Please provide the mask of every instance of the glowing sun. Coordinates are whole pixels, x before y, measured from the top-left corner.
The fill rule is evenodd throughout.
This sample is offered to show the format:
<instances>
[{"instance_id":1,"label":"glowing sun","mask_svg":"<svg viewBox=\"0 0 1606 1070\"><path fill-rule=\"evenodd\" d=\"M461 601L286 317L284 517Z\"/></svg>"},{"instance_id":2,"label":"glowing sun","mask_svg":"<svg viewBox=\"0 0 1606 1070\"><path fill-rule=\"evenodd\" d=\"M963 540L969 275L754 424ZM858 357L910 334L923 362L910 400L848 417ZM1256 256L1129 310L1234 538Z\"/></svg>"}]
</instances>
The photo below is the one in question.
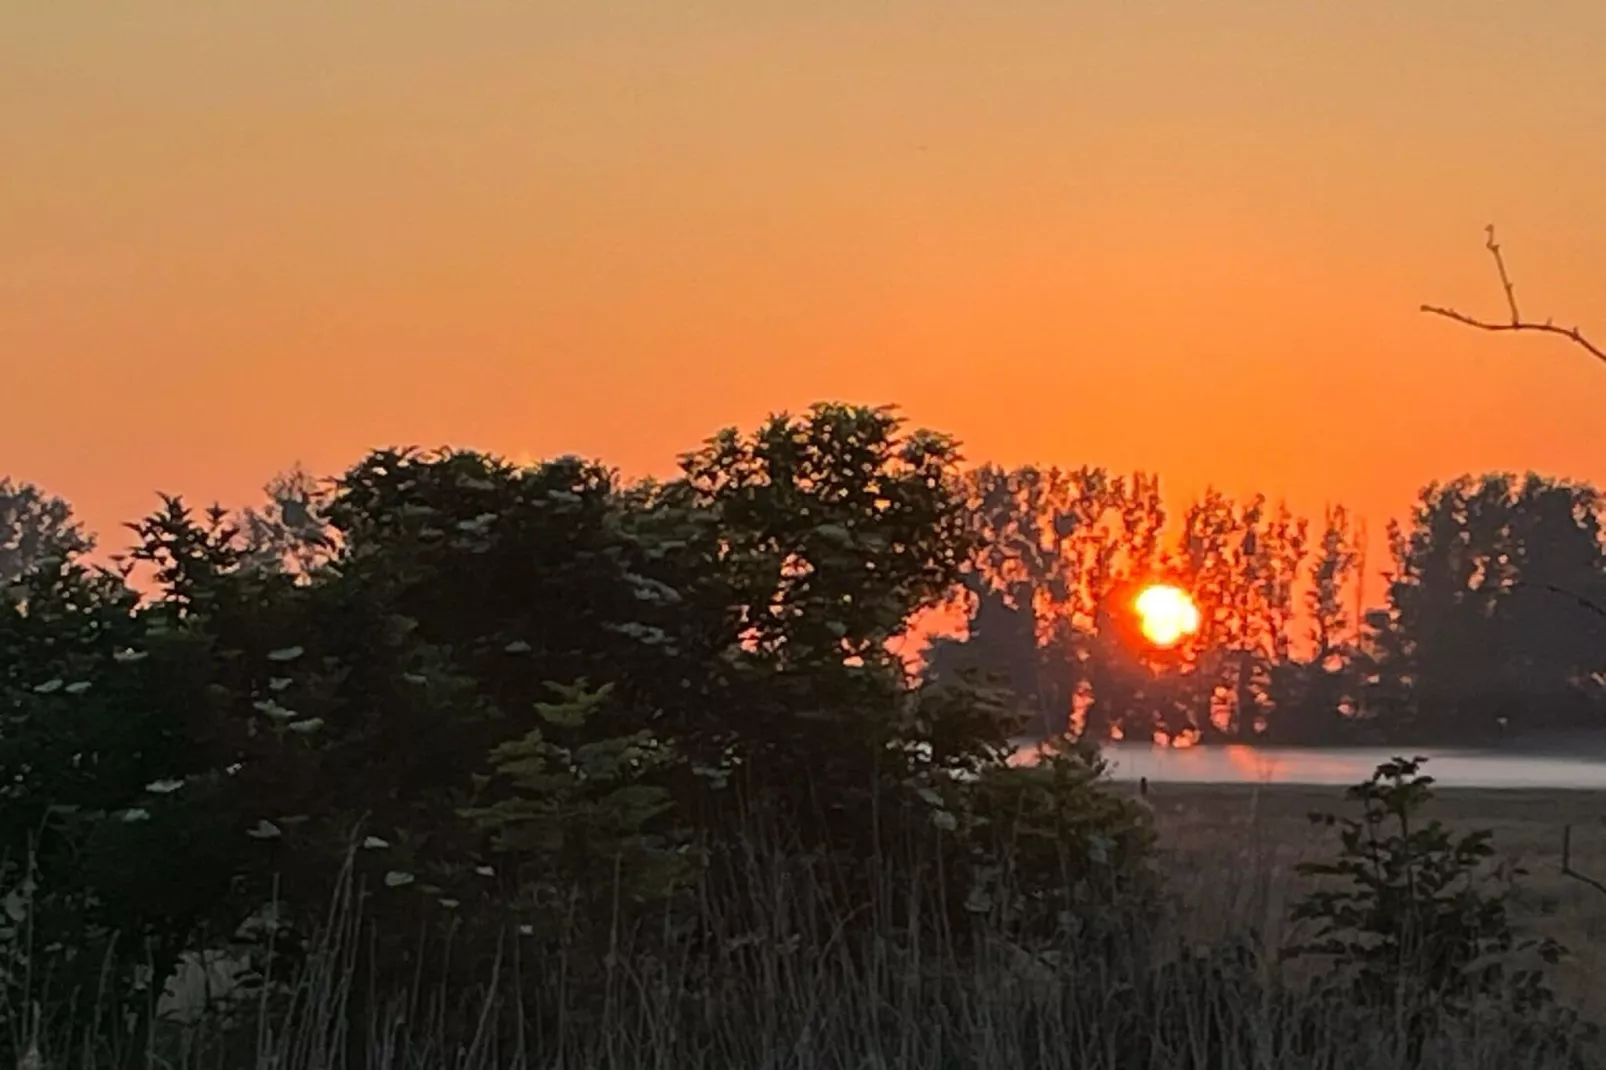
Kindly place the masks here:
<instances>
[{"instance_id":1,"label":"glowing sun","mask_svg":"<svg viewBox=\"0 0 1606 1070\"><path fill-rule=\"evenodd\" d=\"M1132 604L1139 617L1142 632L1149 641L1160 647L1170 647L1186 636L1197 632L1200 622L1199 610L1189 595L1178 587L1158 584L1144 588Z\"/></svg>"}]
</instances>

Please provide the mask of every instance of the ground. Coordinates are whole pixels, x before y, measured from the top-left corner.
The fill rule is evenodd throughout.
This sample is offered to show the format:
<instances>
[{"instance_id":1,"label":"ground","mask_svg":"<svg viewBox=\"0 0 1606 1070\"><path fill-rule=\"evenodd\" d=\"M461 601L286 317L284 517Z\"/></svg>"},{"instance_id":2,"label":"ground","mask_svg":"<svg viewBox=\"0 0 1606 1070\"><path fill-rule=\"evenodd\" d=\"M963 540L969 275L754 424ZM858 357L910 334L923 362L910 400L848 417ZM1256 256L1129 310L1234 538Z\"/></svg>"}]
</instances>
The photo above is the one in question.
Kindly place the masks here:
<instances>
[{"instance_id":1,"label":"ground","mask_svg":"<svg viewBox=\"0 0 1606 1070\"><path fill-rule=\"evenodd\" d=\"M1287 910L1310 884L1294 870L1299 862L1334 856L1338 832L1311 824L1307 816L1312 811L1353 812L1341 789L1292 786L1150 784L1148 798L1155 812L1168 865L1201 936L1213 935L1232 924L1255 923L1275 940L1287 932ZM1515 906L1516 921L1526 931L1560 940L1573 953L1557 974L1558 988L1606 1020L1606 893L1561 872L1564 828L1571 826L1573 868L1606 884L1606 793L1540 790L1443 790L1428 805L1428 814L1456 829L1491 828L1499 857L1527 868Z\"/></svg>"}]
</instances>

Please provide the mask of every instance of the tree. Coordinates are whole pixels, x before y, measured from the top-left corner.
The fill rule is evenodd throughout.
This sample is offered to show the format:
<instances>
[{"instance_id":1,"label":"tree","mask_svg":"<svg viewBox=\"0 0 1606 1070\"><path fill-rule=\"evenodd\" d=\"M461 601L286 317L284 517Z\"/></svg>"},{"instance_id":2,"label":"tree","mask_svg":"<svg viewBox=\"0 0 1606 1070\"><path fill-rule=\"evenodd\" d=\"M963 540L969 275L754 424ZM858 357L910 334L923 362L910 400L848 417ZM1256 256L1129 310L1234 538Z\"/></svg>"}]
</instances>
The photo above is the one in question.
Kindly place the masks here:
<instances>
[{"instance_id":1,"label":"tree","mask_svg":"<svg viewBox=\"0 0 1606 1070\"><path fill-rule=\"evenodd\" d=\"M329 487L322 485L298 464L274 477L263 489L267 502L259 507L248 507L240 515L242 534L251 554L267 567L287 569L303 577L331 558L336 548L335 533L321 512L329 497Z\"/></svg>"},{"instance_id":2,"label":"tree","mask_svg":"<svg viewBox=\"0 0 1606 1070\"><path fill-rule=\"evenodd\" d=\"M70 505L63 499L48 495L33 484L15 482L8 477L0 477L0 585L9 585L25 573L50 558L79 556L94 549L94 541L73 518Z\"/></svg>"},{"instance_id":3,"label":"tree","mask_svg":"<svg viewBox=\"0 0 1606 1070\"><path fill-rule=\"evenodd\" d=\"M1531 475L1521 478L1497 474L1425 487L1409 523L1390 525L1393 562L1385 608L1370 615L1379 681L1373 697L1390 731L1409 739L1470 741L1502 733L1597 726L1605 709L1598 675L1606 666L1606 621L1578 600L1599 602L1605 582L1598 495L1591 487Z\"/></svg>"},{"instance_id":4,"label":"tree","mask_svg":"<svg viewBox=\"0 0 1606 1070\"><path fill-rule=\"evenodd\" d=\"M827 405L719 434L683 459L679 478L626 486L605 466L571 457L522 468L474 451L376 450L316 494L326 546L293 561L270 517L191 507L172 494L134 525L133 561L152 569L152 590L136 597L120 574L57 560L24 576L25 595L0 612L0 817L6 858L32 854L52 933L136 934L116 969L127 972L149 949L158 987L179 953L239 939L243 921L275 902L275 955L306 953L336 891L361 904L364 972L350 985L353 1015L387 973L447 989L496 956L510 928L581 964L567 978L609 971L607 953L626 935L646 946L697 938L699 894L750 872L754 820L782 834L776 866L813 867L864 905L878 873L939 890L960 915L986 840L1103 791L1091 766L1042 777L1008 767L1011 716L970 685L917 686L894 649L916 617L950 596L974 550L951 439L905 428L892 411ZM1009 879L1048 927L1090 888L1068 889L1048 856L1134 858L1148 849L1141 814L1123 806L1100 808ZM1102 889L1111 875L1107 858L1086 873ZM420 934L453 942L444 962Z\"/></svg>"},{"instance_id":5,"label":"tree","mask_svg":"<svg viewBox=\"0 0 1606 1070\"><path fill-rule=\"evenodd\" d=\"M867 801L923 764L967 764L1007 743L1001 723L994 738L944 740L924 758L912 745L936 731L909 701L907 671L892 647L916 616L949 598L974 547L962 496L957 491L957 445L949 438L926 431L906 432L895 410L817 404L802 416L778 413L749 435L728 428L682 459L682 477L665 493L695 510L714 542L716 574L726 583L739 640L723 659L725 700L703 708L688 738L707 762L716 748L738 755L744 784L786 809L811 842L855 843L877 832L864 821Z\"/></svg>"},{"instance_id":6,"label":"tree","mask_svg":"<svg viewBox=\"0 0 1606 1070\"><path fill-rule=\"evenodd\" d=\"M1359 581L1366 538L1364 528L1354 523L1344 506L1329 506L1324 513L1322 531L1310 568L1310 584L1303 594L1309 627L1307 638L1310 653L1306 662L1281 665L1276 716L1271 723L1274 737L1284 741L1332 742L1352 734L1361 721L1359 705L1362 621L1351 612L1350 587Z\"/></svg>"},{"instance_id":7,"label":"tree","mask_svg":"<svg viewBox=\"0 0 1606 1070\"><path fill-rule=\"evenodd\" d=\"M152 999L139 994L137 972L149 966L158 989L181 953L204 934L228 934L240 918L231 914L230 888L250 842L239 835L226 776L209 764L204 734L216 715L212 653L203 638L185 629L168 628L115 573L57 557L41 563L18 579L19 598L0 604L0 884L9 893L0 927L0 970L8 987L29 977L67 994L74 1011L87 1015L98 993L126 1003L92 1009L130 1013L146 1028ZM34 994L11 990L7 1002L18 1007Z\"/></svg>"},{"instance_id":8,"label":"tree","mask_svg":"<svg viewBox=\"0 0 1606 1070\"><path fill-rule=\"evenodd\" d=\"M1069 471L1028 466L1010 470L985 465L964 476L969 527L976 549L964 568L964 605L969 617L969 640L937 644L933 669L965 664L1004 673L1020 707L1030 712L1042 733L1053 737L1069 728L1101 739L1121 716L1113 684L1100 690L1094 680L1102 674L1099 619L1123 582L1154 570L1165 516L1156 479L1139 473L1125 479L1092 467Z\"/></svg>"}]
</instances>

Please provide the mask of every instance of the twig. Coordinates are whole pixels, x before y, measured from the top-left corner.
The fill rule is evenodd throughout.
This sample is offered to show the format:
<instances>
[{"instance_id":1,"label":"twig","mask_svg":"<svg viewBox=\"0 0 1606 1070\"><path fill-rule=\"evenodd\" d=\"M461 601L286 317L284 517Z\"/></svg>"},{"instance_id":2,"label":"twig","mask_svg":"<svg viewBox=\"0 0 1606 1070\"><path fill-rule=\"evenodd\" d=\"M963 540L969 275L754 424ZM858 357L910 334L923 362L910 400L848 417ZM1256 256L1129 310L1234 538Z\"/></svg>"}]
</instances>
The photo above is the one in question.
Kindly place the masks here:
<instances>
[{"instance_id":1,"label":"twig","mask_svg":"<svg viewBox=\"0 0 1606 1070\"><path fill-rule=\"evenodd\" d=\"M1468 326L1492 332L1519 331L1532 331L1554 334L1568 339L1602 362L1606 362L1606 352L1586 338L1578 327L1568 328L1557 326L1549 319L1541 323L1521 319L1515 296L1514 286L1510 279L1500 246L1495 239L1495 229L1492 224L1486 227L1486 247L1494 258L1510 314L1510 321L1500 323L1480 320L1451 308L1422 304L1419 311L1450 319Z\"/></svg>"},{"instance_id":2,"label":"twig","mask_svg":"<svg viewBox=\"0 0 1606 1070\"><path fill-rule=\"evenodd\" d=\"M1574 878L1606 895L1606 883L1581 873L1571 866L1571 837L1572 825L1563 825L1561 871L1562 875Z\"/></svg>"},{"instance_id":3,"label":"twig","mask_svg":"<svg viewBox=\"0 0 1606 1070\"><path fill-rule=\"evenodd\" d=\"M1583 608L1606 618L1606 608L1576 592L1551 583L1540 583L1517 580L1512 583L1511 589L1517 589L1526 588L1545 591L1565 597L1573 601Z\"/></svg>"}]
</instances>

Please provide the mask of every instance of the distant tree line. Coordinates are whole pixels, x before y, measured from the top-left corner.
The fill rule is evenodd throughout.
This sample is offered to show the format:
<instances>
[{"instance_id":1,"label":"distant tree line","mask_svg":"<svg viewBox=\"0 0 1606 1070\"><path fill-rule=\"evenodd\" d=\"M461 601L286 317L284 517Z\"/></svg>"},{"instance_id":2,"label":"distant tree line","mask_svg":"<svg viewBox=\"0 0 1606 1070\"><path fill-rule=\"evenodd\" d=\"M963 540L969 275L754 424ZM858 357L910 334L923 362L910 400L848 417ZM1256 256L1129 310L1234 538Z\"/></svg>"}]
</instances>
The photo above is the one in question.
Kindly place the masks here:
<instances>
[{"instance_id":1,"label":"distant tree line","mask_svg":"<svg viewBox=\"0 0 1606 1070\"><path fill-rule=\"evenodd\" d=\"M1171 524L1158 479L1142 473L1118 477L1103 470L984 466L946 476L955 504L941 553L952 559L958 582L930 597L965 622L959 636L936 636L924 651L924 676L934 684L981 679L1001 691L1032 734L1151 739L1167 742L1386 743L1478 743L1526 735L1606 729L1606 565L1598 491L1587 485L1532 474L1468 476L1423 488L1408 519L1388 523L1381 605L1362 604L1367 532L1343 506L1329 506L1316 524L1259 495L1239 502L1210 489ZM243 510L231 520L245 559L302 577L336 557L338 532L318 510L328 495L313 476L297 467L271 481L263 505ZM29 484L0 480L0 584L11 584L40 561L82 559L95 545L64 502ZM1202 607L1202 627L1175 647L1160 651L1140 638L1130 601L1151 582L1176 583Z\"/></svg>"},{"instance_id":2,"label":"distant tree line","mask_svg":"<svg viewBox=\"0 0 1606 1070\"><path fill-rule=\"evenodd\" d=\"M967 516L977 543L954 602L967 620L963 634L931 642L926 671L936 681L977 674L1001 686L1040 734L1085 733L1095 738L1302 743L1475 743L1530 734L1606 729L1606 566L1601 535L1601 500L1593 487L1532 475L1466 476L1422 490L1408 519L1389 523L1383 604L1368 608L1361 602L1366 533L1343 506L1328 507L1318 525L1258 496L1241 502L1209 490L1170 527L1157 479L1141 474L1122 478L1098 469L983 468L964 475ZM1203 613L1200 630L1172 649L1157 650L1137 636L1130 601L1149 582L1171 582L1193 593Z\"/></svg>"}]
</instances>

